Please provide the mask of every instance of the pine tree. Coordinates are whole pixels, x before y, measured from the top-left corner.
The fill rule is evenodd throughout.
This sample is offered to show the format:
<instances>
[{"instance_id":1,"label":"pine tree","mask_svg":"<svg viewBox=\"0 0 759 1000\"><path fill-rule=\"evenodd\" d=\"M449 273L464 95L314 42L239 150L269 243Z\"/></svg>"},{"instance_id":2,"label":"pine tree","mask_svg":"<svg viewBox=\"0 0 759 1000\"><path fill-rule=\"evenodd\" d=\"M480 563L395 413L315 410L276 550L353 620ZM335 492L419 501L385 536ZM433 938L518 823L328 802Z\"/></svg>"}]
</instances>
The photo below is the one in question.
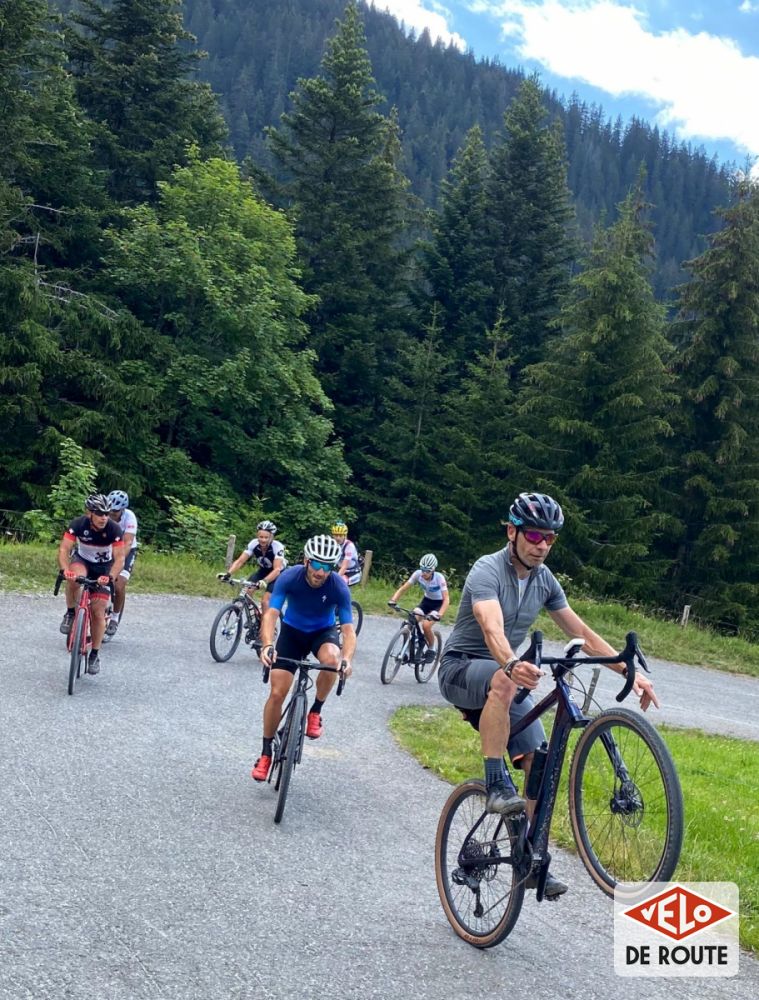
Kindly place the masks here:
<instances>
[{"instance_id":1,"label":"pine tree","mask_svg":"<svg viewBox=\"0 0 759 1000\"><path fill-rule=\"evenodd\" d=\"M441 442L445 403L443 388L446 378L447 361L442 351L438 307L433 305L429 322L425 327L423 341L406 341L400 352L394 373L388 381L384 418L375 436L375 445L368 459L374 479L382 485L375 495L367 497L364 539L367 545L393 551L395 559L417 560L422 551L437 548L446 536L449 521L461 522L459 513L453 510L441 481L442 448ZM413 525L413 532L403 532L401 525Z\"/></svg>"},{"instance_id":2,"label":"pine tree","mask_svg":"<svg viewBox=\"0 0 759 1000\"><path fill-rule=\"evenodd\" d=\"M445 349L451 357L470 357L485 348L495 274L494 263L487 244L488 218L487 188L489 172L487 155L479 126L475 126L468 133L465 144L459 152L447 179L443 182L440 209L432 215L432 239L425 249L423 271L428 284L430 299L440 305L442 328L445 332Z\"/></svg>"},{"instance_id":3,"label":"pine tree","mask_svg":"<svg viewBox=\"0 0 759 1000\"><path fill-rule=\"evenodd\" d=\"M376 109L382 100L375 88L357 4L352 0L328 45L319 76L301 81L291 97L292 110L282 116L281 128L270 130L271 150L285 174L284 196L295 220L306 291L318 297L318 303L308 316L311 332L310 346L316 349L321 382L335 405L335 425L360 488L368 472L365 455L370 446L382 403L385 381L392 371L399 341L405 255L401 245L407 185L398 169L399 146L395 119L383 117Z\"/></svg>"},{"instance_id":4,"label":"pine tree","mask_svg":"<svg viewBox=\"0 0 759 1000\"><path fill-rule=\"evenodd\" d=\"M568 286L575 249L571 231L574 215L566 180L566 155L559 122L550 123L536 79L532 78L525 81L504 116L504 133L491 153L491 179L489 195L490 219L489 247L495 272L494 296L491 302L491 325L500 309L508 323L514 352L519 368L540 359L551 321L555 319Z\"/></svg>"},{"instance_id":5,"label":"pine tree","mask_svg":"<svg viewBox=\"0 0 759 1000\"><path fill-rule=\"evenodd\" d=\"M685 603L694 603L701 616L735 625L747 620L758 621L759 579L759 187L745 178L736 185L734 203L722 213L724 225L710 240L710 249L688 265L692 277L680 291L678 319L672 332L682 351L677 363L686 420L681 429L684 467L678 509L686 524L686 536L678 554L675 580Z\"/></svg>"},{"instance_id":6,"label":"pine tree","mask_svg":"<svg viewBox=\"0 0 759 1000\"><path fill-rule=\"evenodd\" d=\"M556 563L597 593L653 598L656 579L666 570L666 561L654 558L654 542L665 527L674 532L678 525L663 512L662 480L666 473L665 442L672 432L668 416L675 401L665 363L667 348L662 307L656 304L650 282L652 234L645 220L646 207L638 187L620 207L618 221L608 229L598 231L584 270L573 280L570 298L560 315L560 331L546 346L546 360L525 370L526 385L519 397L520 422L517 454L531 475L531 487L547 490L567 505L567 519Z\"/></svg>"},{"instance_id":7,"label":"pine tree","mask_svg":"<svg viewBox=\"0 0 759 1000\"><path fill-rule=\"evenodd\" d=\"M493 551L505 544L502 524L514 495L527 488L514 454L514 434L515 368L506 321L499 315L492 330L487 331L483 347L467 365L456 389L448 395L441 424L442 451L445 458L441 471L445 493L452 510L461 512L447 529L446 535L455 546L450 558L458 567L467 568L482 552Z\"/></svg>"},{"instance_id":8,"label":"pine tree","mask_svg":"<svg viewBox=\"0 0 759 1000\"><path fill-rule=\"evenodd\" d=\"M175 165L186 163L188 146L196 145L204 155L218 154L227 132L210 88L189 78L202 54L187 47L196 39L182 28L181 0L115 0L106 6L97 0L81 0L81 11L72 14L68 42L78 101L98 127L96 146L99 164L107 172L110 194L120 204L156 200L159 181L168 179Z\"/></svg>"}]
</instances>

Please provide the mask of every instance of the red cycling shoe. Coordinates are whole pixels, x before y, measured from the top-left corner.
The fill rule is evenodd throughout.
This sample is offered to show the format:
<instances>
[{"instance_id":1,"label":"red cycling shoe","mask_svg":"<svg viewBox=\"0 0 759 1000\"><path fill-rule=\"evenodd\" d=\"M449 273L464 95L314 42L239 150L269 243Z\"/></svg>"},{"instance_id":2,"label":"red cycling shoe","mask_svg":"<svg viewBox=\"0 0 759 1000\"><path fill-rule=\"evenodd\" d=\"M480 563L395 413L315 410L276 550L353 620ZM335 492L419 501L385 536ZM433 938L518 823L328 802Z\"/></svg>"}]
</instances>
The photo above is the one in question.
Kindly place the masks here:
<instances>
[{"instance_id":1,"label":"red cycling shoe","mask_svg":"<svg viewBox=\"0 0 759 1000\"><path fill-rule=\"evenodd\" d=\"M311 739L317 739L323 734L323 723L320 714L312 711L307 716L306 736Z\"/></svg>"},{"instance_id":2,"label":"red cycling shoe","mask_svg":"<svg viewBox=\"0 0 759 1000\"><path fill-rule=\"evenodd\" d=\"M251 775L253 779L259 782L263 782L267 779L272 763L272 756L261 755L258 759L252 770Z\"/></svg>"}]
</instances>

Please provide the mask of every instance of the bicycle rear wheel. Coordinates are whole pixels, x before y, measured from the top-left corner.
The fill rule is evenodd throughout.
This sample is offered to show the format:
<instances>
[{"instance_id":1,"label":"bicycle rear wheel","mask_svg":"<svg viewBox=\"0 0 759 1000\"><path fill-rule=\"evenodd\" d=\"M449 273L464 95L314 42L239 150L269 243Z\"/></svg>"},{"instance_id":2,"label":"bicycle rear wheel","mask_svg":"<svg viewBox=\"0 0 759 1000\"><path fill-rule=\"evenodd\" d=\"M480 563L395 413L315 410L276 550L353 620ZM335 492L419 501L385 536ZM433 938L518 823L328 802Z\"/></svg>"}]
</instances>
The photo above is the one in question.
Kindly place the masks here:
<instances>
[{"instance_id":1,"label":"bicycle rear wheel","mask_svg":"<svg viewBox=\"0 0 759 1000\"><path fill-rule=\"evenodd\" d=\"M680 782L668 749L652 725L631 710L615 708L602 712L583 732L574 751L569 774L569 803L571 824L581 859L592 878L603 891L611 896L619 883L669 881L679 860L683 834L683 802Z\"/></svg>"},{"instance_id":2,"label":"bicycle rear wheel","mask_svg":"<svg viewBox=\"0 0 759 1000\"><path fill-rule=\"evenodd\" d=\"M240 606L236 603L230 603L222 608L217 614L212 625L210 636L210 653L217 662L227 662L235 652L239 644L242 630L242 615Z\"/></svg>"},{"instance_id":3,"label":"bicycle rear wheel","mask_svg":"<svg viewBox=\"0 0 759 1000\"><path fill-rule=\"evenodd\" d=\"M357 635L360 633L363 622L363 611L361 605L356 601L352 599L351 603L353 622L356 634Z\"/></svg>"},{"instance_id":4,"label":"bicycle rear wheel","mask_svg":"<svg viewBox=\"0 0 759 1000\"><path fill-rule=\"evenodd\" d=\"M73 695L76 683L82 672L86 672L86 665L87 653L86 649L87 613L83 607L77 610L71 632L70 661L68 683L68 694Z\"/></svg>"},{"instance_id":5,"label":"bicycle rear wheel","mask_svg":"<svg viewBox=\"0 0 759 1000\"><path fill-rule=\"evenodd\" d=\"M409 634L408 626L402 625L386 649L381 668L381 683L390 684L397 674L403 661L404 655L407 649Z\"/></svg>"},{"instance_id":6,"label":"bicycle rear wheel","mask_svg":"<svg viewBox=\"0 0 759 1000\"><path fill-rule=\"evenodd\" d=\"M294 767L299 757L305 731L305 697L296 694L294 698L286 720L282 741L280 770L277 779L278 798L273 822L279 824L283 816L291 778Z\"/></svg>"},{"instance_id":7,"label":"bicycle rear wheel","mask_svg":"<svg viewBox=\"0 0 759 1000\"><path fill-rule=\"evenodd\" d=\"M422 649L419 653L414 665L415 675L417 682L422 683L427 683L434 675L440 660L442 648L442 638L440 632L436 631L433 633L434 641L435 659L429 663L423 662L428 648L426 643L420 643Z\"/></svg>"},{"instance_id":8,"label":"bicycle rear wheel","mask_svg":"<svg viewBox=\"0 0 759 1000\"><path fill-rule=\"evenodd\" d=\"M484 782L473 778L455 788L444 805L437 828L435 851L436 880L442 906L450 923L457 935L474 946L483 949L496 945L506 938L516 924L524 899L524 882L520 881L510 861L513 840L517 832L517 826L500 815L485 813L486 794Z\"/></svg>"}]
</instances>

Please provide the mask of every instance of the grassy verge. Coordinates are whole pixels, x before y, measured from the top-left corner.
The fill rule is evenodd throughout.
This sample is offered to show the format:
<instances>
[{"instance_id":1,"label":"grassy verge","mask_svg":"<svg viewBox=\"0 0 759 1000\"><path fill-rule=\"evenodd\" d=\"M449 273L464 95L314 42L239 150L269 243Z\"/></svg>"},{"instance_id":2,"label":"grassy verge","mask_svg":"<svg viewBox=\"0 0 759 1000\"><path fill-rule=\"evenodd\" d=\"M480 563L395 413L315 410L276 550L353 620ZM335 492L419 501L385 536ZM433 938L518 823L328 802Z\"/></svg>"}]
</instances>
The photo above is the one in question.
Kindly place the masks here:
<instances>
[{"instance_id":1,"label":"grassy verge","mask_svg":"<svg viewBox=\"0 0 759 1000\"><path fill-rule=\"evenodd\" d=\"M759 800L757 776L759 772L759 744L668 727L659 727L676 763L683 789L686 814L686 828L680 864L675 875L683 881L734 881L740 888L740 940L744 948L759 952ZM418 759L421 764L451 783L457 783L482 771L478 736L454 709L407 707L398 710L391 720L391 729L400 745ZM552 828L552 839L562 847L574 848L569 821L565 775L558 798Z\"/></svg>"},{"instance_id":2,"label":"grassy verge","mask_svg":"<svg viewBox=\"0 0 759 1000\"><path fill-rule=\"evenodd\" d=\"M648 655L682 663L699 665L759 677L759 646L743 639L723 636L709 630L693 626L683 629L676 623L649 616L619 604L605 603L582 598L572 600L572 605L591 627L619 649L623 645L626 632L632 629L638 633L643 648ZM225 593L215 579L215 573L222 569L223 560L211 565L185 553L161 554L144 547L140 551L135 576L130 586L133 593L171 593L192 596L222 597ZM0 543L0 590L43 592L52 588L56 570L55 545ZM366 585L354 588L352 593L368 614L391 614L386 603L400 581L372 577ZM549 638L558 638L562 635L547 615L542 614L538 624ZM451 594L451 607L446 617L446 624L453 623L461 592L454 590ZM404 597L409 607L421 595L410 592Z\"/></svg>"}]
</instances>

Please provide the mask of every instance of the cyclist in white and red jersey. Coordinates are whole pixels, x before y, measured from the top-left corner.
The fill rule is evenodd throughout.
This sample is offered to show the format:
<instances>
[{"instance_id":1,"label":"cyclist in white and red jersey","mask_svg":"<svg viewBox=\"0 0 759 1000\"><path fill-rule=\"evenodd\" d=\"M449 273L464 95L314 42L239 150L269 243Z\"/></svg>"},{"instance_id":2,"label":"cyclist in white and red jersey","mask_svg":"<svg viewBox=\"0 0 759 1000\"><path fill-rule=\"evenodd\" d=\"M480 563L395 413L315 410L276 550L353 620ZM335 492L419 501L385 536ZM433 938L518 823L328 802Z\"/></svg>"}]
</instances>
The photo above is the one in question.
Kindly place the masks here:
<instances>
[{"instance_id":1,"label":"cyclist in white and red jersey","mask_svg":"<svg viewBox=\"0 0 759 1000\"><path fill-rule=\"evenodd\" d=\"M349 586L353 586L361 582L362 571L357 548L353 541L348 538L348 525L341 521L337 521L332 527L330 533L335 541L340 545L340 560L337 571Z\"/></svg>"},{"instance_id":2,"label":"cyclist in white and red jersey","mask_svg":"<svg viewBox=\"0 0 759 1000\"><path fill-rule=\"evenodd\" d=\"M105 608L110 595L110 586L123 568L125 555L121 529L108 517L109 507L107 497L102 494L91 494L85 502L86 514L73 519L61 539L58 555L59 567L66 580L67 610L59 629L64 634L70 633L79 596L80 586L75 582L78 575L99 581L100 588L92 594L91 609L92 645L87 667L88 673L95 674L100 670L99 652L105 629Z\"/></svg>"},{"instance_id":3,"label":"cyclist in white and red jersey","mask_svg":"<svg viewBox=\"0 0 759 1000\"><path fill-rule=\"evenodd\" d=\"M115 635L124 609L126 589L132 574L137 553L138 546L137 539L138 522L135 514L129 507L129 496L125 491L115 490L108 494L107 499L110 507L109 516L112 521L118 525L122 533L126 557L123 568L115 579L113 610L105 632L108 637Z\"/></svg>"},{"instance_id":4,"label":"cyclist in white and red jersey","mask_svg":"<svg viewBox=\"0 0 759 1000\"><path fill-rule=\"evenodd\" d=\"M422 589L424 596L420 604L414 611L418 615L428 615L438 621L443 617L449 606L449 595L446 578L443 574L436 571L438 560L434 554L428 553L421 557L419 567L396 591L388 603L394 606L402 594L417 583ZM425 653L425 662L430 663L434 661L436 654L432 622L418 619L423 629L428 648Z\"/></svg>"}]
</instances>

